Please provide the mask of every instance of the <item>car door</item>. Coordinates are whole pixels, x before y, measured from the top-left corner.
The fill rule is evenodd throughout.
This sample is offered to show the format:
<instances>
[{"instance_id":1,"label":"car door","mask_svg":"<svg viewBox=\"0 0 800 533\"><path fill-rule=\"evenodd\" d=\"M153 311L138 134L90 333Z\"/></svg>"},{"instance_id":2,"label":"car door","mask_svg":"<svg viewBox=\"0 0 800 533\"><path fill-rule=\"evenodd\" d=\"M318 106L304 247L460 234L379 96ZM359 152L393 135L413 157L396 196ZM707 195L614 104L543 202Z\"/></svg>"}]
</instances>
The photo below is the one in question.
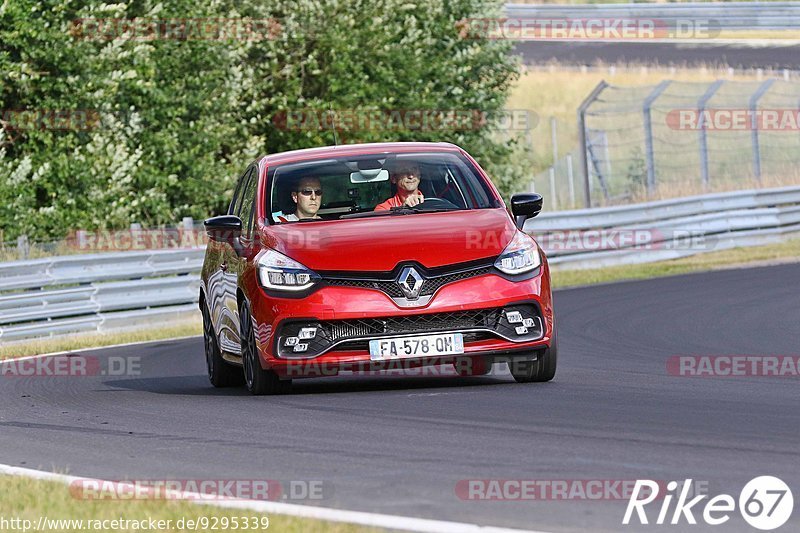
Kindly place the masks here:
<instances>
[{"instance_id":1,"label":"car door","mask_svg":"<svg viewBox=\"0 0 800 533\"><path fill-rule=\"evenodd\" d=\"M225 352L238 355L240 350L238 334L238 311L236 299L236 287L237 279L235 273L231 271L231 266L235 264L235 260L238 256L232 244L225 242L219 242L217 252L219 256L218 271L211 276L216 280L216 285L213 289L215 296L214 300L216 308L212 310L219 328L219 340L221 349ZM227 214L239 216L245 189L250 178L254 173L252 164L245 171L240 178Z\"/></svg>"},{"instance_id":2,"label":"car door","mask_svg":"<svg viewBox=\"0 0 800 533\"><path fill-rule=\"evenodd\" d=\"M237 292L239 277L245 265L245 257L241 254L250 247L247 241L249 237L249 223L252 213L258 180L257 165L251 165L245 173L243 184L235 208L235 212L231 212L242 220L242 234L238 250L231 245L226 245L223 255L226 313L230 320L228 331L228 337L224 343L229 347L223 347L223 349L237 355L240 354L239 316L237 296Z\"/></svg>"}]
</instances>

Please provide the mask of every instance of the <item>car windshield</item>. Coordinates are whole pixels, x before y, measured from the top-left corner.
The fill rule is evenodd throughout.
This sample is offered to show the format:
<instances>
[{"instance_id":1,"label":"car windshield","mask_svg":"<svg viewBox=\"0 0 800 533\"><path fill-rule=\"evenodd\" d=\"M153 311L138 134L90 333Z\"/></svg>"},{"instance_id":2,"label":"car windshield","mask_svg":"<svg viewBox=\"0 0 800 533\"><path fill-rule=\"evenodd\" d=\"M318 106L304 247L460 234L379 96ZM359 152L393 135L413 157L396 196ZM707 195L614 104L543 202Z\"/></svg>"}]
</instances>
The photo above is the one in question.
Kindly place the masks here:
<instances>
[{"instance_id":1,"label":"car windshield","mask_svg":"<svg viewBox=\"0 0 800 533\"><path fill-rule=\"evenodd\" d=\"M470 161L460 153L429 152L425 153L385 153L326 159L278 166L270 171L271 190L268 209L271 223L275 224L411 214L417 213L502 207L501 203Z\"/></svg>"}]
</instances>

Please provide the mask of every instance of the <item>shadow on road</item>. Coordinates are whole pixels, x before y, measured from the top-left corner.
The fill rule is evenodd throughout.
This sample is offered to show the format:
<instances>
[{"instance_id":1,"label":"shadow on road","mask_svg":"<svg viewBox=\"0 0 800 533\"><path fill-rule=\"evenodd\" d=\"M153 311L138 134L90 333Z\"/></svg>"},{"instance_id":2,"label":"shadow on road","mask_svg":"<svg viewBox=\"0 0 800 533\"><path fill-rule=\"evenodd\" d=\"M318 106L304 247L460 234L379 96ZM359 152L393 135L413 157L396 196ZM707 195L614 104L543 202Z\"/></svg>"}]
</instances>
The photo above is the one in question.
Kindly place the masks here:
<instances>
[{"instance_id":1,"label":"shadow on road","mask_svg":"<svg viewBox=\"0 0 800 533\"><path fill-rule=\"evenodd\" d=\"M455 389L465 387L476 387L496 385L514 385L513 379L509 376L500 374L476 377L444 376L401 376L391 375L343 376L297 379L293 381L291 392L283 396L364 392L441 389ZM131 379L116 379L103 381L103 385L110 387L109 392L120 389L147 392L158 394L200 396L250 396L244 386L218 389L210 385L206 377L202 375L193 376L147 377Z\"/></svg>"}]
</instances>

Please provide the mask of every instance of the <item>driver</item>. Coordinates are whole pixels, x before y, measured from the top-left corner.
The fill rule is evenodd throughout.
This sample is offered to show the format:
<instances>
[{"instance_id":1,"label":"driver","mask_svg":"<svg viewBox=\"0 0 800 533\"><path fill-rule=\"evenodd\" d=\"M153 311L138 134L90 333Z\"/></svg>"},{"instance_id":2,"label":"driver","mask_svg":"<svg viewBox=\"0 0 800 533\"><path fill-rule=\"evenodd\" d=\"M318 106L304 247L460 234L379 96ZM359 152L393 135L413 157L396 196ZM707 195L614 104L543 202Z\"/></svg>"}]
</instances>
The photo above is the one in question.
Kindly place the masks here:
<instances>
[{"instance_id":1,"label":"driver","mask_svg":"<svg viewBox=\"0 0 800 533\"><path fill-rule=\"evenodd\" d=\"M278 222L287 222L298 221L302 219L321 219L317 214L321 204L322 190L320 179L316 177L302 177L291 194L293 202L297 205L295 213L275 215Z\"/></svg>"},{"instance_id":2,"label":"driver","mask_svg":"<svg viewBox=\"0 0 800 533\"><path fill-rule=\"evenodd\" d=\"M420 170L418 164L412 161L400 161L394 168L390 177L391 183L396 185L397 191L396 195L377 205L374 210L388 210L393 207L398 207L402 206L411 207L421 204L424 200L423 193L417 189L420 183Z\"/></svg>"}]
</instances>

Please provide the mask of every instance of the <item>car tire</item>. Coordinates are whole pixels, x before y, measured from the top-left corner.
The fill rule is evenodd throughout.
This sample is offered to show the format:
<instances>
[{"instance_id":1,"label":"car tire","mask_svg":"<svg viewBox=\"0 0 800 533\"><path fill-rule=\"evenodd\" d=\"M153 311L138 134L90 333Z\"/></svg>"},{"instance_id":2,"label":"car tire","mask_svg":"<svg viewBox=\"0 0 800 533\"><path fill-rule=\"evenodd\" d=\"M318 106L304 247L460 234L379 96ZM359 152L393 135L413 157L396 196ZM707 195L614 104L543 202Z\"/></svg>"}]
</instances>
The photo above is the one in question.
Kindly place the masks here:
<instances>
[{"instance_id":1,"label":"car tire","mask_svg":"<svg viewBox=\"0 0 800 533\"><path fill-rule=\"evenodd\" d=\"M274 395L288 393L291 389L291 380L280 380L277 374L270 370L265 370L261 366L256 343L249 304L245 300L239 304L241 350L244 381L247 388L253 395Z\"/></svg>"},{"instance_id":2,"label":"car tire","mask_svg":"<svg viewBox=\"0 0 800 533\"><path fill-rule=\"evenodd\" d=\"M215 387L219 388L239 386L244 382L241 371L233 365L229 364L223 359L216 334L207 308L203 304L202 311L204 346L209 381Z\"/></svg>"},{"instance_id":3,"label":"car tire","mask_svg":"<svg viewBox=\"0 0 800 533\"><path fill-rule=\"evenodd\" d=\"M491 373L493 364L490 358L480 356L473 356L469 357L462 357L458 358L452 363L457 374L462 377L475 376L484 376Z\"/></svg>"},{"instance_id":4,"label":"car tire","mask_svg":"<svg viewBox=\"0 0 800 533\"><path fill-rule=\"evenodd\" d=\"M550 347L540 351L535 361L513 361L508 363L511 374L518 383L545 382L552 380L555 376L557 365L557 336L554 329L552 340Z\"/></svg>"}]
</instances>

